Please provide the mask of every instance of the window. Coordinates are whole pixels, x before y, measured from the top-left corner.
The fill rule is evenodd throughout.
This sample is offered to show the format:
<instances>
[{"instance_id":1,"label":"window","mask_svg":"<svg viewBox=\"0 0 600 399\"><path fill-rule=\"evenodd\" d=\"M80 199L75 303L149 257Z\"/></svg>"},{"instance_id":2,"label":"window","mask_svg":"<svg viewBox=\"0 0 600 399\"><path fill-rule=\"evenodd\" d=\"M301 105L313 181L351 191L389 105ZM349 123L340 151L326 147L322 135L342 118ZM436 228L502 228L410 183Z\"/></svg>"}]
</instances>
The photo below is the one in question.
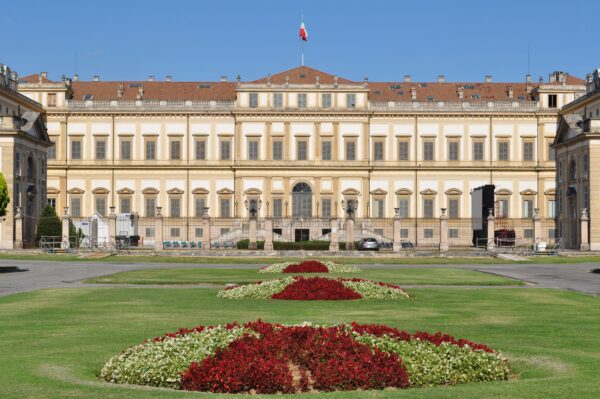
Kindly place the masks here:
<instances>
[{"instance_id":1,"label":"window","mask_svg":"<svg viewBox=\"0 0 600 399\"><path fill-rule=\"evenodd\" d=\"M525 141L523 144L523 160L526 161L533 161L534 159L534 145L533 141Z\"/></svg>"},{"instance_id":2,"label":"window","mask_svg":"<svg viewBox=\"0 0 600 399\"><path fill-rule=\"evenodd\" d=\"M283 141L281 140L274 140L272 144L273 148L272 150L273 154L272 156L273 160L282 160L283 158Z\"/></svg>"},{"instance_id":3,"label":"window","mask_svg":"<svg viewBox=\"0 0 600 399\"><path fill-rule=\"evenodd\" d=\"M171 197L169 201L170 212L169 216L172 217L181 217L181 198L177 197Z\"/></svg>"},{"instance_id":4,"label":"window","mask_svg":"<svg viewBox=\"0 0 600 399\"><path fill-rule=\"evenodd\" d=\"M21 174L21 169L20 154L17 150L15 153L15 163L14 165L15 175L20 176Z\"/></svg>"},{"instance_id":5,"label":"window","mask_svg":"<svg viewBox=\"0 0 600 399\"><path fill-rule=\"evenodd\" d=\"M275 103L273 104L275 108L282 108L283 106L283 94L281 93L274 93L273 102Z\"/></svg>"},{"instance_id":6,"label":"window","mask_svg":"<svg viewBox=\"0 0 600 399\"><path fill-rule=\"evenodd\" d=\"M408 218L409 216L409 199L407 198L400 198L398 202L399 213L399 217L402 218Z\"/></svg>"},{"instance_id":7,"label":"window","mask_svg":"<svg viewBox=\"0 0 600 399\"><path fill-rule=\"evenodd\" d=\"M331 217L331 199L327 198L323 198L325 199L322 199L321 214L322 217L327 218Z\"/></svg>"},{"instance_id":8,"label":"window","mask_svg":"<svg viewBox=\"0 0 600 399\"><path fill-rule=\"evenodd\" d=\"M375 161L383 161L384 159L384 142L382 141L375 141L373 144L373 157Z\"/></svg>"},{"instance_id":9,"label":"window","mask_svg":"<svg viewBox=\"0 0 600 399\"><path fill-rule=\"evenodd\" d=\"M498 202L498 215L495 216L499 217L508 218L509 216L509 200L507 199L500 199Z\"/></svg>"},{"instance_id":10,"label":"window","mask_svg":"<svg viewBox=\"0 0 600 399\"><path fill-rule=\"evenodd\" d=\"M176 227L172 228L170 228L170 236L173 238L178 238L180 235L180 228Z\"/></svg>"},{"instance_id":11,"label":"window","mask_svg":"<svg viewBox=\"0 0 600 399\"><path fill-rule=\"evenodd\" d=\"M155 139L146 139L145 144L145 159L148 160L156 160L156 143Z\"/></svg>"},{"instance_id":12,"label":"window","mask_svg":"<svg viewBox=\"0 0 600 399\"><path fill-rule=\"evenodd\" d=\"M82 210L81 209L81 197L71 197L71 205L70 203L71 216L76 217L81 217Z\"/></svg>"},{"instance_id":13,"label":"window","mask_svg":"<svg viewBox=\"0 0 600 399\"><path fill-rule=\"evenodd\" d=\"M48 93L47 102L47 106L50 107L56 107L56 97L57 99L56 93Z\"/></svg>"},{"instance_id":14,"label":"window","mask_svg":"<svg viewBox=\"0 0 600 399\"><path fill-rule=\"evenodd\" d=\"M173 160L180 160L181 158L181 141L178 139L171 139L170 142L170 159Z\"/></svg>"},{"instance_id":15,"label":"window","mask_svg":"<svg viewBox=\"0 0 600 399\"><path fill-rule=\"evenodd\" d=\"M556 211L557 209L556 204L556 200L552 199L553 200L548 200L548 207L547 214L549 218L556 218L557 213Z\"/></svg>"},{"instance_id":16,"label":"window","mask_svg":"<svg viewBox=\"0 0 600 399\"><path fill-rule=\"evenodd\" d=\"M509 159L509 145L508 141L501 141L499 142L498 143L498 161L508 161Z\"/></svg>"},{"instance_id":17,"label":"window","mask_svg":"<svg viewBox=\"0 0 600 399\"><path fill-rule=\"evenodd\" d=\"M424 231L424 238L429 239L433 238L433 229L431 228L425 228Z\"/></svg>"},{"instance_id":18,"label":"window","mask_svg":"<svg viewBox=\"0 0 600 399\"><path fill-rule=\"evenodd\" d=\"M548 230L548 238L553 240L557 239L557 230L553 228L549 229Z\"/></svg>"},{"instance_id":19,"label":"window","mask_svg":"<svg viewBox=\"0 0 600 399\"><path fill-rule=\"evenodd\" d=\"M588 177L589 171L589 155L587 152L583 154L583 177L586 178Z\"/></svg>"},{"instance_id":20,"label":"window","mask_svg":"<svg viewBox=\"0 0 600 399\"><path fill-rule=\"evenodd\" d=\"M533 199L527 199L523 200L523 218L532 218L533 216Z\"/></svg>"},{"instance_id":21,"label":"window","mask_svg":"<svg viewBox=\"0 0 600 399\"><path fill-rule=\"evenodd\" d=\"M146 227L145 230L145 237L152 238L156 237L155 236L155 228L153 227Z\"/></svg>"},{"instance_id":22,"label":"window","mask_svg":"<svg viewBox=\"0 0 600 399\"><path fill-rule=\"evenodd\" d=\"M56 158L56 142L54 142L51 144L53 145L48 148L47 153L48 160L55 160Z\"/></svg>"},{"instance_id":23,"label":"window","mask_svg":"<svg viewBox=\"0 0 600 399\"><path fill-rule=\"evenodd\" d=\"M126 140L121 140L120 152L121 160L131 160L131 140L129 139L124 139Z\"/></svg>"},{"instance_id":24,"label":"window","mask_svg":"<svg viewBox=\"0 0 600 399\"><path fill-rule=\"evenodd\" d=\"M97 139L95 143L95 159L98 160L105 160L106 158L106 147L107 141L104 139Z\"/></svg>"},{"instance_id":25,"label":"window","mask_svg":"<svg viewBox=\"0 0 600 399\"><path fill-rule=\"evenodd\" d=\"M145 200L145 216L148 217L154 217L156 213L156 198L154 197L146 197Z\"/></svg>"},{"instance_id":26,"label":"window","mask_svg":"<svg viewBox=\"0 0 600 399\"><path fill-rule=\"evenodd\" d=\"M483 141L475 141L473 144L473 160L478 161L483 161L484 159L484 145Z\"/></svg>"},{"instance_id":27,"label":"window","mask_svg":"<svg viewBox=\"0 0 600 399\"><path fill-rule=\"evenodd\" d=\"M429 161L433 161L434 159L434 142L432 141L424 141L423 144L423 160Z\"/></svg>"},{"instance_id":28,"label":"window","mask_svg":"<svg viewBox=\"0 0 600 399\"><path fill-rule=\"evenodd\" d=\"M549 143L548 146L548 160L551 161L556 161L556 150L550 146L552 146L552 143Z\"/></svg>"},{"instance_id":29,"label":"window","mask_svg":"<svg viewBox=\"0 0 600 399\"><path fill-rule=\"evenodd\" d=\"M203 237L203 228L195 228L195 237Z\"/></svg>"},{"instance_id":30,"label":"window","mask_svg":"<svg viewBox=\"0 0 600 399\"><path fill-rule=\"evenodd\" d=\"M347 94L346 97L346 103L348 108L355 108L356 106L356 95L354 94Z\"/></svg>"},{"instance_id":31,"label":"window","mask_svg":"<svg viewBox=\"0 0 600 399\"><path fill-rule=\"evenodd\" d=\"M120 197L120 208L119 208L121 213L131 213L131 197L127 196L128 197Z\"/></svg>"},{"instance_id":32,"label":"window","mask_svg":"<svg viewBox=\"0 0 600 399\"><path fill-rule=\"evenodd\" d=\"M248 160L258 160L259 158L259 141L255 139L250 139L248 142Z\"/></svg>"},{"instance_id":33,"label":"window","mask_svg":"<svg viewBox=\"0 0 600 399\"><path fill-rule=\"evenodd\" d=\"M221 140L220 145L220 159L223 160L230 160L230 155L231 157L230 150L230 141L228 140Z\"/></svg>"},{"instance_id":34,"label":"window","mask_svg":"<svg viewBox=\"0 0 600 399\"><path fill-rule=\"evenodd\" d=\"M297 143L297 160L307 160L308 156L307 151L308 142L305 140L299 140Z\"/></svg>"},{"instance_id":35,"label":"window","mask_svg":"<svg viewBox=\"0 0 600 399\"><path fill-rule=\"evenodd\" d=\"M346 143L346 155L345 159L353 161L356 160L356 141L352 140L347 140Z\"/></svg>"},{"instance_id":36,"label":"window","mask_svg":"<svg viewBox=\"0 0 600 399\"><path fill-rule=\"evenodd\" d=\"M448 144L448 160L451 161L458 161L459 159L459 142L457 141L449 141Z\"/></svg>"},{"instance_id":37,"label":"window","mask_svg":"<svg viewBox=\"0 0 600 399\"><path fill-rule=\"evenodd\" d=\"M307 106L307 95L305 94L298 94L298 98L297 96L298 102L298 107L301 108L306 108Z\"/></svg>"},{"instance_id":38,"label":"window","mask_svg":"<svg viewBox=\"0 0 600 399\"><path fill-rule=\"evenodd\" d=\"M255 108L258 107L258 93L249 93L249 104L251 108Z\"/></svg>"},{"instance_id":39,"label":"window","mask_svg":"<svg viewBox=\"0 0 600 399\"><path fill-rule=\"evenodd\" d=\"M231 201L229 198L221 198L220 201L220 217L225 218L230 217L231 211L230 213Z\"/></svg>"},{"instance_id":40,"label":"window","mask_svg":"<svg viewBox=\"0 0 600 399\"><path fill-rule=\"evenodd\" d=\"M195 199L195 216L197 217L201 217L205 215L206 199L207 198L202 197L198 197L196 198Z\"/></svg>"},{"instance_id":41,"label":"window","mask_svg":"<svg viewBox=\"0 0 600 399\"><path fill-rule=\"evenodd\" d=\"M332 145L331 141L327 140L323 140L321 143L321 159L324 160L328 161L332 159L331 154L332 156L332 152L331 149Z\"/></svg>"},{"instance_id":42,"label":"window","mask_svg":"<svg viewBox=\"0 0 600 399\"><path fill-rule=\"evenodd\" d=\"M71 159L74 160L81 160L82 154L82 141L79 139L75 139L71 141Z\"/></svg>"},{"instance_id":43,"label":"window","mask_svg":"<svg viewBox=\"0 0 600 399\"><path fill-rule=\"evenodd\" d=\"M399 142L398 153L398 159L401 161L405 161L409 160L409 145L408 141L401 141Z\"/></svg>"},{"instance_id":44,"label":"window","mask_svg":"<svg viewBox=\"0 0 600 399\"><path fill-rule=\"evenodd\" d=\"M282 199L274 199L273 202L273 217L277 218L281 218L283 216L282 205Z\"/></svg>"},{"instance_id":45,"label":"window","mask_svg":"<svg viewBox=\"0 0 600 399\"><path fill-rule=\"evenodd\" d=\"M322 107L325 108L331 108L331 94L327 93L323 93L322 96Z\"/></svg>"},{"instance_id":46,"label":"window","mask_svg":"<svg viewBox=\"0 0 600 399\"><path fill-rule=\"evenodd\" d=\"M385 216L384 209L385 200L381 198L378 198L373 201L373 217L378 218L382 218Z\"/></svg>"},{"instance_id":47,"label":"window","mask_svg":"<svg viewBox=\"0 0 600 399\"><path fill-rule=\"evenodd\" d=\"M206 160L206 140L204 139L199 139L195 141L195 154L196 160Z\"/></svg>"},{"instance_id":48,"label":"window","mask_svg":"<svg viewBox=\"0 0 600 399\"><path fill-rule=\"evenodd\" d=\"M529 239L534 238L534 230L530 228L525 228L523 232L524 232L524 238L525 238Z\"/></svg>"},{"instance_id":49,"label":"window","mask_svg":"<svg viewBox=\"0 0 600 399\"><path fill-rule=\"evenodd\" d=\"M220 231L220 235L222 236L227 234L232 230L229 228L221 228Z\"/></svg>"},{"instance_id":50,"label":"window","mask_svg":"<svg viewBox=\"0 0 600 399\"><path fill-rule=\"evenodd\" d=\"M548 97L548 107L551 108L557 108L557 95L555 94L549 94Z\"/></svg>"},{"instance_id":51,"label":"window","mask_svg":"<svg viewBox=\"0 0 600 399\"><path fill-rule=\"evenodd\" d=\"M52 208L56 209L56 198L47 198L47 205L51 206Z\"/></svg>"},{"instance_id":52,"label":"window","mask_svg":"<svg viewBox=\"0 0 600 399\"><path fill-rule=\"evenodd\" d=\"M455 198L453 198L448 200L448 217L451 219L456 219L460 217L459 214L459 199Z\"/></svg>"},{"instance_id":53,"label":"window","mask_svg":"<svg viewBox=\"0 0 600 399\"><path fill-rule=\"evenodd\" d=\"M584 193L583 194L583 208L585 208L589 210L589 186L585 185L583 188Z\"/></svg>"},{"instance_id":54,"label":"window","mask_svg":"<svg viewBox=\"0 0 600 399\"><path fill-rule=\"evenodd\" d=\"M104 216L106 215L106 196L104 195L97 195L95 198L95 209L97 214Z\"/></svg>"},{"instance_id":55,"label":"window","mask_svg":"<svg viewBox=\"0 0 600 399\"><path fill-rule=\"evenodd\" d=\"M452 239L458 239L459 237L459 229L455 228L452 228L448 230L448 237Z\"/></svg>"},{"instance_id":56,"label":"window","mask_svg":"<svg viewBox=\"0 0 600 399\"><path fill-rule=\"evenodd\" d=\"M19 181L18 180L15 184L15 206L21 206L21 186Z\"/></svg>"},{"instance_id":57,"label":"window","mask_svg":"<svg viewBox=\"0 0 600 399\"><path fill-rule=\"evenodd\" d=\"M423 199L423 217L426 218L433 218L434 216L434 200L431 198L425 198L427 199Z\"/></svg>"}]
</instances>

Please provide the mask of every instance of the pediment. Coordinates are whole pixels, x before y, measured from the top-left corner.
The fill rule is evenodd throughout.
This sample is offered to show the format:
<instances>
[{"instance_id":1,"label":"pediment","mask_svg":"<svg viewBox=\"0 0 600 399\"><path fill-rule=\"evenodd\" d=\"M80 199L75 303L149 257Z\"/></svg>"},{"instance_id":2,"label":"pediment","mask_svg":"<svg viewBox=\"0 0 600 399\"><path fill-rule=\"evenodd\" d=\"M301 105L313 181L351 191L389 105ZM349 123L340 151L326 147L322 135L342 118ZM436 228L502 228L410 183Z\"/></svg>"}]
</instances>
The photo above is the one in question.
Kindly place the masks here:
<instances>
[{"instance_id":1,"label":"pediment","mask_svg":"<svg viewBox=\"0 0 600 399\"><path fill-rule=\"evenodd\" d=\"M551 195L556 195L556 190L555 188L552 188L548 189L543 193L548 196Z\"/></svg>"},{"instance_id":2,"label":"pediment","mask_svg":"<svg viewBox=\"0 0 600 399\"><path fill-rule=\"evenodd\" d=\"M228 188L223 188L217 191L218 196L219 195L230 195L234 194L234 191Z\"/></svg>"},{"instance_id":3,"label":"pediment","mask_svg":"<svg viewBox=\"0 0 600 399\"><path fill-rule=\"evenodd\" d=\"M459 189L455 188L451 188L445 191L446 196L447 195L462 195L463 193L463 191Z\"/></svg>"},{"instance_id":4,"label":"pediment","mask_svg":"<svg viewBox=\"0 0 600 399\"><path fill-rule=\"evenodd\" d=\"M519 193L522 195L536 195L537 193L537 192L531 189L526 189L522 191Z\"/></svg>"},{"instance_id":5,"label":"pediment","mask_svg":"<svg viewBox=\"0 0 600 399\"><path fill-rule=\"evenodd\" d=\"M387 195L387 191L384 190L380 188L378 188L370 192L371 195Z\"/></svg>"},{"instance_id":6,"label":"pediment","mask_svg":"<svg viewBox=\"0 0 600 399\"><path fill-rule=\"evenodd\" d=\"M263 192L259 189L255 188L250 188L243 193L246 195L261 195L262 193Z\"/></svg>"},{"instance_id":7,"label":"pediment","mask_svg":"<svg viewBox=\"0 0 600 399\"><path fill-rule=\"evenodd\" d=\"M47 190L47 194L51 195L55 195L60 194L60 190L56 188L52 187L48 187Z\"/></svg>"},{"instance_id":8,"label":"pediment","mask_svg":"<svg viewBox=\"0 0 600 399\"><path fill-rule=\"evenodd\" d=\"M178 188L173 188L169 190L167 190L167 194L172 195L181 195L185 192L184 191Z\"/></svg>"},{"instance_id":9,"label":"pediment","mask_svg":"<svg viewBox=\"0 0 600 399\"><path fill-rule=\"evenodd\" d=\"M48 146L52 145L48 135L46 125L41 114L37 112L28 111L23 113L22 118L24 123L21 126L20 130L26 134L42 142Z\"/></svg>"},{"instance_id":10,"label":"pediment","mask_svg":"<svg viewBox=\"0 0 600 399\"><path fill-rule=\"evenodd\" d=\"M159 190L155 188L151 187L146 187L148 188L144 188L141 192L145 195L155 195L159 194Z\"/></svg>"},{"instance_id":11,"label":"pediment","mask_svg":"<svg viewBox=\"0 0 600 399\"><path fill-rule=\"evenodd\" d=\"M127 188L123 188L119 190L117 190L117 192L118 194L123 195L130 195L134 194L134 191L131 189Z\"/></svg>"},{"instance_id":12,"label":"pediment","mask_svg":"<svg viewBox=\"0 0 600 399\"><path fill-rule=\"evenodd\" d=\"M192 190L192 194L197 195L205 195L209 194L209 190L208 190L204 188L194 188L196 189Z\"/></svg>"},{"instance_id":13,"label":"pediment","mask_svg":"<svg viewBox=\"0 0 600 399\"><path fill-rule=\"evenodd\" d=\"M92 190L92 193L95 194L108 194L109 192L109 190L105 188L101 187L100 187Z\"/></svg>"},{"instance_id":14,"label":"pediment","mask_svg":"<svg viewBox=\"0 0 600 399\"><path fill-rule=\"evenodd\" d=\"M76 187L66 191L69 194L76 194L76 195L80 194L84 194L85 191L79 188Z\"/></svg>"},{"instance_id":15,"label":"pediment","mask_svg":"<svg viewBox=\"0 0 600 399\"><path fill-rule=\"evenodd\" d=\"M412 190L405 188L401 188L395 191L396 196L397 195L412 195Z\"/></svg>"},{"instance_id":16,"label":"pediment","mask_svg":"<svg viewBox=\"0 0 600 399\"><path fill-rule=\"evenodd\" d=\"M504 188L503 188L495 191L495 194L498 195L512 195L512 191L508 189Z\"/></svg>"},{"instance_id":17,"label":"pediment","mask_svg":"<svg viewBox=\"0 0 600 399\"><path fill-rule=\"evenodd\" d=\"M342 190L342 194L348 196L355 195L359 195L360 193L359 191L353 188L349 188L343 191Z\"/></svg>"},{"instance_id":18,"label":"pediment","mask_svg":"<svg viewBox=\"0 0 600 399\"><path fill-rule=\"evenodd\" d=\"M437 191L436 191L432 189L428 188L428 189L423 190L419 193L422 195L437 195Z\"/></svg>"}]
</instances>

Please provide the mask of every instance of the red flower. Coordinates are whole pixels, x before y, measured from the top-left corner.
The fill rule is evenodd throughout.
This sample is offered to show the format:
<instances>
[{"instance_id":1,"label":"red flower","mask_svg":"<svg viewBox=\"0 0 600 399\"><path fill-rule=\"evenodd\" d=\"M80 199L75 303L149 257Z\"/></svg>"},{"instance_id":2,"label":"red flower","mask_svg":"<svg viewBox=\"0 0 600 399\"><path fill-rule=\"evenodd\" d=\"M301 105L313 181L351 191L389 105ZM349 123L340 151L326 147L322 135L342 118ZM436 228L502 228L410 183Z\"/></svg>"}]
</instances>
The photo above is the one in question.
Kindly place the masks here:
<instances>
[{"instance_id":1,"label":"red flower","mask_svg":"<svg viewBox=\"0 0 600 399\"><path fill-rule=\"evenodd\" d=\"M294 282L285 287L281 292L272 295L271 299L298 300L346 300L361 299L362 295L351 289L344 286L341 280L318 277L308 277L296 276Z\"/></svg>"},{"instance_id":2,"label":"red flower","mask_svg":"<svg viewBox=\"0 0 600 399\"><path fill-rule=\"evenodd\" d=\"M328 273L329 271L326 265L318 261L312 260L310 261L304 261L298 264L291 264L286 267L283 271L283 273Z\"/></svg>"}]
</instances>

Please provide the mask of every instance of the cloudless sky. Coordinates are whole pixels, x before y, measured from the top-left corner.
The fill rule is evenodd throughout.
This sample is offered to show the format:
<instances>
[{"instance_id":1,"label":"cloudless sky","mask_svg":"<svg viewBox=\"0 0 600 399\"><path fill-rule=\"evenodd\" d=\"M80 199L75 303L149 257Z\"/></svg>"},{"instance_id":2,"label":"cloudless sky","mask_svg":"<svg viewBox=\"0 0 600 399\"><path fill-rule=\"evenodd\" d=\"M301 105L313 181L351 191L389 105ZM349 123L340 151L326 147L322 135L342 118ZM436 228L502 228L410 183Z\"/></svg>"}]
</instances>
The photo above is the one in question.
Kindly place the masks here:
<instances>
[{"instance_id":1,"label":"cloudless sky","mask_svg":"<svg viewBox=\"0 0 600 399\"><path fill-rule=\"evenodd\" d=\"M114 0L20 0L0 9L0 31L5 34L0 43L0 62L9 65L22 75L47 71L50 78L58 80L62 74L73 76L76 67L81 80L90 80L93 75L100 75L102 80L145 80L149 74L161 80L168 74L176 80L217 80L221 74L233 79L239 74L243 80L251 80L300 65L300 45L298 33L302 13L309 35L305 48L305 65L354 80L389 81L402 80L404 74L411 74L414 80L433 81L442 73L448 81L482 81L485 74L493 75L495 81L523 81L528 69L528 47L530 55L529 69L535 80L556 70L562 70L581 77L600 66L600 42L597 36L597 17L600 13L600 0L580 1L531 0L473 1L281 0L160 1Z\"/></svg>"}]
</instances>

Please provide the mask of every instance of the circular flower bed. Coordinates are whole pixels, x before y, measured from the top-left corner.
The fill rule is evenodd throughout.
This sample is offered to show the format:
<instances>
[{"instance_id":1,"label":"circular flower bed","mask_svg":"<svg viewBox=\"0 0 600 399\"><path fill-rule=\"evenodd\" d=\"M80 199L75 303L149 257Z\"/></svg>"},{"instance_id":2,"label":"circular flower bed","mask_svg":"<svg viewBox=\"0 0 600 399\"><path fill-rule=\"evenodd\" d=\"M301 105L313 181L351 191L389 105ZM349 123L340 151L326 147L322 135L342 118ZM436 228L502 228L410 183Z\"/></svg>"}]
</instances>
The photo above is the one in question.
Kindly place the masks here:
<instances>
[{"instance_id":1,"label":"circular flower bed","mask_svg":"<svg viewBox=\"0 0 600 399\"><path fill-rule=\"evenodd\" d=\"M367 299L408 299L410 295L399 286L363 279L355 278L349 279L345 278L311 277L296 276L280 279L271 280L245 285L238 285L232 286L218 292L217 297L231 299L272 299L295 300L344 300Z\"/></svg>"},{"instance_id":2,"label":"circular flower bed","mask_svg":"<svg viewBox=\"0 0 600 399\"><path fill-rule=\"evenodd\" d=\"M417 332L413 334L386 326L357 324L326 326L269 324L259 320L242 325L232 324L181 330L131 347L109 360L101 370L101 377L109 382L135 384L220 393L289 393L313 391L339 391L432 386L507 379L509 372L508 363L499 353L484 345L438 333Z\"/></svg>"},{"instance_id":3,"label":"circular flower bed","mask_svg":"<svg viewBox=\"0 0 600 399\"><path fill-rule=\"evenodd\" d=\"M287 262L279 263L265 266L259 269L259 273L353 273L362 271L358 266L339 264L329 261L306 260L299 263Z\"/></svg>"}]
</instances>

